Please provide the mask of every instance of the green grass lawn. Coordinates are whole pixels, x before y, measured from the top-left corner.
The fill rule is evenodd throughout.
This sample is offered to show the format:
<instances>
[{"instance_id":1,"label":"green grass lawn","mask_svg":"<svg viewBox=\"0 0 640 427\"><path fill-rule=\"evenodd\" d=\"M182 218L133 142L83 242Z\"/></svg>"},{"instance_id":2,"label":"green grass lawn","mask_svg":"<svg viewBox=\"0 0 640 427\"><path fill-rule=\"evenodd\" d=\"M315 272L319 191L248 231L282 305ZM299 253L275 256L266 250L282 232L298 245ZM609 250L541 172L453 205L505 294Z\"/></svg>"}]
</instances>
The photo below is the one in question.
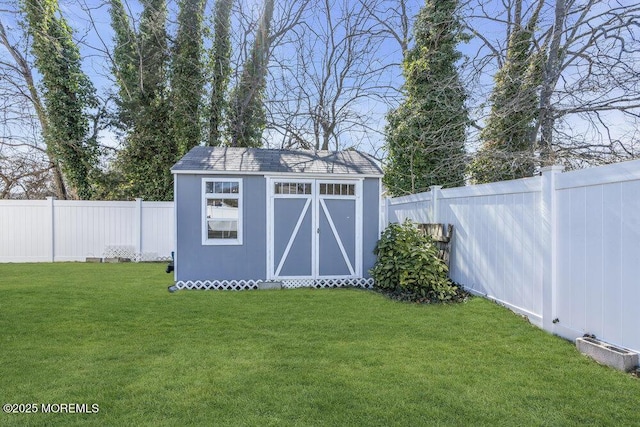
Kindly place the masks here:
<instances>
[{"instance_id":1,"label":"green grass lawn","mask_svg":"<svg viewBox=\"0 0 640 427\"><path fill-rule=\"evenodd\" d=\"M0 269L0 403L62 403L99 404L98 414L0 414L0 425L234 425L354 425L583 425L640 425L640 379L599 365L576 352L573 344L543 332L502 307L477 297L459 305L421 306L391 301L376 293L354 289L258 291L192 291L166 292L172 278L164 273L165 264L1 264Z\"/></svg>"}]
</instances>

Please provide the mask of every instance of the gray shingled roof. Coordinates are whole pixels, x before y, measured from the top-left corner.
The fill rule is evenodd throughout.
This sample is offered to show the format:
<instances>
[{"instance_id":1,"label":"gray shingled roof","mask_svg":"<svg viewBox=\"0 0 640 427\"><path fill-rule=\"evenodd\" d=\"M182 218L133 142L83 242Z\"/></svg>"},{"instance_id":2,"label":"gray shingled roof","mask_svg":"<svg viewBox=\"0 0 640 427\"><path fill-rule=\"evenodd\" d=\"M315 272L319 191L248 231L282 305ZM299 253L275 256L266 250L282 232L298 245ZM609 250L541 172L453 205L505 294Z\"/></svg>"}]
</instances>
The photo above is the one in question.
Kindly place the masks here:
<instances>
[{"instance_id":1,"label":"gray shingled roof","mask_svg":"<svg viewBox=\"0 0 640 427\"><path fill-rule=\"evenodd\" d=\"M182 171L227 172L240 172L257 173L261 172L282 173L337 174L349 174L382 175L382 171L377 161L367 154L353 150L336 152L326 151L286 150L250 148L214 147L204 147L198 146L191 150L172 167L172 171L178 173Z\"/></svg>"}]
</instances>

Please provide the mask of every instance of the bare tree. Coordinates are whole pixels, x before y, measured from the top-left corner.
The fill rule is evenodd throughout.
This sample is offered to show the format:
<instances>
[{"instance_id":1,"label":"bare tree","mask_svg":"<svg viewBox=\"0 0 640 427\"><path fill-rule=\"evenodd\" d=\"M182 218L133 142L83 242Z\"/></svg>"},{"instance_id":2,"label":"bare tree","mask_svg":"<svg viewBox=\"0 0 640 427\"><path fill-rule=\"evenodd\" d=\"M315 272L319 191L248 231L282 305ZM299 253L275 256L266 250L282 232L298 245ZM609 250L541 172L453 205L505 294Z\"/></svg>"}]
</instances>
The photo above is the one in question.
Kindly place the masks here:
<instances>
[{"instance_id":1,"label":"bare tree","mask_svg":"<svg viewBox=\"0 0 640 427\"><path fill-rule=\"evenodd\" d=\"M411 39L411 22L417 10L423 4L418 4L405 0L384 0L380 1L364 0L359 0L358 3L371 17L378 24L375 33L379 35L385 34L398 44L403 55L408 50Z\"/></svg>"},{"instance_id":2,"label":"bare tree","mask_svg":"<svg viewBox=\"0 0 640 427\"><path fill-rule=\"evenodd\" d=\"M382 138L384 115L390 106L396 103L401 82L399 63L408 44L408 12L404 1L361 0L354 2L335 0L319 0L310 3L303 22L285 43L286 49L276 51L271 81L269 105L271 136L280 140L279 146L327 150L358 146L367 141L373 148ZM392 26L393 18L400 22L400 27ZM295 57L289 56L293 49Z\"/></svg>"},{"instance_id":3,"label":"bare tree","mask_svg":"<svg viewBox=\"0 0 640 427\"><path fill-rule=\"evenodd\" d=\"M42 199L56 194L51 186L51 169L46 157L43 153L36 149L26 150L22 148L18 149L9 144L0 142L0 199L18 198L19 199Z\"/></svg>"},{"instance_id":4,"label":"bare tree","mask_svg":"<svg viewBox=\"0 0 640 427\"><path fill-rule=\"evenodd\" d=\"M636 54L640 49L640 4L621 0L557 0L543 2L535 38L535 52L545 58L539 91L538 116L535 126L536 134L535 156L539 165L562 163L571 168L637 157L640 153L637 126L640 115L640 62ZM487 80L503 63L510 33L516 24L516 17L523 19L536 11L539 1L506 0L499 2L484 0L470 0L465 15L467 29L475 36L474 45L477 49L468 64L468 81L474 83L473 92L475 101L476 125L481 128L489 108L485 103L491 86ZM521 14L516 13L517 7L522 7Z\"/></svg>"},{"instance_id":5,"label":"bare tree","mask_svg":"<svg viewBox=\"0 0 640 427\"><path fill-rule=\"evenodd\" d=\"M15 192L22 197L33 197L35 189L39 195L49 186L41 184L43 180L52 179L54 186L45 193L61 199L68 197L60 165L54 161L54 157L49 155L48 148L44 143L42 136L48 125L46 113L32 73L32 65L28 54L29 42L19 25L14 21L8 33L4 18L0 18L0 44L3 48L0 58L0 97L3 115L0 119L1 132L0 139L0 195L4 198L15 196ZM4 17L16 18L17 10L6 4L8 8L2 10ZM34 181L39 184L33 186Z\"/></svg>"}]
</instances>

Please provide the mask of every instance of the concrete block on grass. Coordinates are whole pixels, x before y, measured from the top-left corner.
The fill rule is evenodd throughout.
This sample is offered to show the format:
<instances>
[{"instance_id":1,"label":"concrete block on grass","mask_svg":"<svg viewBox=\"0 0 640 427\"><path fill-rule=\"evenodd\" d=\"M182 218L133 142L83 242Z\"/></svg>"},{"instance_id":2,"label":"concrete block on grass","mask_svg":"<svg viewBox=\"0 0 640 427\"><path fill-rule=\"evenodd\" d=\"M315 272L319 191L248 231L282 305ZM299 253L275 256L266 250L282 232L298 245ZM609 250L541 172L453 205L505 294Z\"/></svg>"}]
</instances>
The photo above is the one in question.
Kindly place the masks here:
<instances>
[{"instance_id":1,"label":"concrete block on grass","mask_svg":"<svg viewBox=\"0 0 640 427\"><path fill-rule=\"evenodd\" d=\"M105 258L104 261L106 263L116 263L131 262L131 259L129 258L119 257L115 257L113 258Z\"/></svg>"},{"instance_id":2,"label":"concrete block on grass","mask_svg":"<svg viewBox=\"0 0 640 427\"><path fill-rule=\"evenodd\" d=\"M259 282L258 285L258 289L262 290L277 289L282 289L282 282L274 281L270 281L268 282Z\"/></svg>"},{"instance_id":3,"label":"concrete block on grass","mask_svg":"<svg viewBox=\"0 0 640 427\"><path fill-rule=\"evenodd\" d=\"M638 365L638 354L632 351L611 345L591 337L581 337L576 339L576 345L578 350L582 353L592 358L600 363L628 373Z\"/></svg>"}]
</instances>

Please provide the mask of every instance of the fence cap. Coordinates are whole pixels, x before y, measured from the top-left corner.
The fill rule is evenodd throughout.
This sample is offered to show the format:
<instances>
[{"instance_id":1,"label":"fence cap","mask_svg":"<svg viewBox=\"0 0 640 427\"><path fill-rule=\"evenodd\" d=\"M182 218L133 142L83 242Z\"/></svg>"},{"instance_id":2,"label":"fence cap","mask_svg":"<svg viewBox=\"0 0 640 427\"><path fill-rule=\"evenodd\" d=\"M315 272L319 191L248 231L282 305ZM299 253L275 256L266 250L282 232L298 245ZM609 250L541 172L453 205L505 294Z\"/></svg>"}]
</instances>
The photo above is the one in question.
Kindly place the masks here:
<instances>
[{"instance_id":1,"label":"fence cap","mask_svg":"<svg viewBox=\"0 0 640 427\"><path fill-rule=\"evenodd\" d=\"M546 166L541 168L541 172L563 172L564 170L564 166L562 165L554 165L550 166Z\"/></svg>"}]
</instances>

